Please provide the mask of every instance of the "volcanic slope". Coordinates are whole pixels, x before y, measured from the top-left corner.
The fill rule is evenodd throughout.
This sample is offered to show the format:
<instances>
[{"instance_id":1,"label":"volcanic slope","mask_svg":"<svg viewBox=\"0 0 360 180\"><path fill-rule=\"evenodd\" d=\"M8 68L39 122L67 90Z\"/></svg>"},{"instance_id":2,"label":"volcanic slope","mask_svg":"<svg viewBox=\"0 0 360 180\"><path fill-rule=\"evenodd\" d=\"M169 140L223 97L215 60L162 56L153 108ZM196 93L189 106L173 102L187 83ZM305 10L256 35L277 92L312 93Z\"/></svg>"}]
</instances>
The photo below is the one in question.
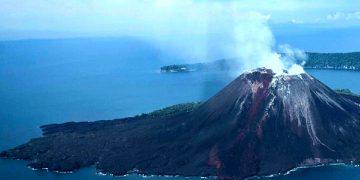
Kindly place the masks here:
<instances>
[{"instance_id":1,"label":"volcanic slope","mask_svg":"<svg viewBox=\"0 0 360 180\"><path fill-rule=\"evenodd\" d=\"M313 77L305 73L297 75L276 75L270 69L260 68L241 75L214 96L200 105L196 104L174 106L166 109L143 115L115 120L103 121L56 124L42 126L43 137L32 139L27 143L1 153L0 157L29 160L31 168L47 168L53 171L72 171L86 166L95 165L99 171L116 175L123 175L135 170L141 174L197 176L216 176L220 178L232 178L241 179L247 177L282 173L299 166L338 162L349 163L358 163L360 158L360 97L335 92Z\"/></svg>"}]
</instances>

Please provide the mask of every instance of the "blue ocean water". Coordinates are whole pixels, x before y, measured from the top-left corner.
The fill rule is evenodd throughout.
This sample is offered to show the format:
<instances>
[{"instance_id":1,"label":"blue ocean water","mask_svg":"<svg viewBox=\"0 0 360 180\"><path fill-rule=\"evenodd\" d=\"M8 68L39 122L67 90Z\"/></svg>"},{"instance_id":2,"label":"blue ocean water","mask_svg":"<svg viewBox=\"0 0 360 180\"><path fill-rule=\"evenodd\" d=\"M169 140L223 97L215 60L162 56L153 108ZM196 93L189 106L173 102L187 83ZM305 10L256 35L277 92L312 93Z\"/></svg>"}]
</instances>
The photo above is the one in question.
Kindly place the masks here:
<instances>
[{"instance_id":1,"label":"blue ocean water","mask_svg":"<svg viewBox=\"0 0 360 180\"><path fill-rule=\"evenodd\" d=\"M111 119L128 116L150 111L178 103L205 100L223 87L233 79L233 75L222 72L203 72L163 74L159 72L159 67L170 62L163 59L162 53L155 46L133 38L111 38L106 39L83 39L49 40L7 41L0 42L0 151L26 142L31 138L40 136L39 125L72 121L86 121ZM32 171L26 167L26 161L0 160L0 179L111 179L115 177L95 175L95 169L90 167L82 169L72 174L60 174L43 171ZM360 175L360 168L344 166L333 166L300 170L286 176L278 176L277 179L292 179L301 178L316 179L320 177L326 177L336 179L358 179ZM348 71L318 70L309 70L307 71L332 88L348 88L355 92L360 93L360 73ZM121 178L130 179L142 179L141 176L134 175ZM165 177L150 177L154 179L165 179ZM182 179L181 177L171 179Z\"/></svg>"}]
</instances>

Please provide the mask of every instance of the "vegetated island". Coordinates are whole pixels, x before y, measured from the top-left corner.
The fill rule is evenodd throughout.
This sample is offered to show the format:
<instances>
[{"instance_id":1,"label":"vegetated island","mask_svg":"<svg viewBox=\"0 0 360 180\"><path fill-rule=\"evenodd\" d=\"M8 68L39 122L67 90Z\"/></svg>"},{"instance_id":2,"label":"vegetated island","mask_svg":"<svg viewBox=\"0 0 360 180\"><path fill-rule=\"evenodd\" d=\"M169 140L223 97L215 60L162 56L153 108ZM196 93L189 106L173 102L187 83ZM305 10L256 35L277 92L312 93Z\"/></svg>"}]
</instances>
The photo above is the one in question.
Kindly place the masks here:
<instances>
[{"instance_id":1,"label":"vegetated island","mask_svg":"<svg viewBox=\"0 0 360 180\"><path fill-rule=\"evenodd\" d=\"M333 90L339 93L344 94L345 94L353 96L359 96L359 95L353 92L349 89L335 89Z\"/></svg>"},{"instance_id":2,"label":"vegetated island","mask_svg":"<svg viewBox=\"0 0 360 180\"><path fill-rule=\"evenodd\" d=\"M207 63L184 64L175 65L177 64L171 65L163 66L160 68L161 72L168 73L188 72L197 71L203 71L207 70L218 71L226 71L232 69L230 68L235 68L237 67L233 67L235 63L232 63L236 59L221 59L213 62Z\"/></svg>"},{"instance_id":3,"label":"vegetated island","mask_svg":"<svg viewBox=\"0 0 360 180\"><path fill-rule=\"evenodd\" d=\"M208 100L202 103L192 103L177 105L150 113L137 116L114 120L89 122L72 122L61 124L53 124L42 126L43 136L32 139L27 143L0 153L0 157L16 159L22 159L30 161L29 167L40 169L47 169L53 171L72 171L83 167L95 165L98 171L106 174L123 175L133 172L149 175L215 176L221 179L242 179L248 177L283 173L300 166L309 166L333 163L360 164L360 97L353 94L347 90L334 91L310 75L305 73L297 75L276 75L269 69L261 68L241 75L219 92Z\"/></svg>"},{"instance_id":4,"label":"vegetated island","mask_svg":"<svg viewBox=\"0 0 360 180\"><path fill-rule=\"evenodd\" d=\"M192 68L192 66L196 66L197 65L188 64L184 64L182 65L170 65L161 67L161 72L168 72L172 73L179 72L190 72L196 70Z\"/></svg>"},{"instance_id":5,"label":"vegetated island","mask_svg":"<svg viewBox=\"0 0 360 180\"><path fill-rule=\"evenodd\" d=\"M306 54L308 58L304 66L305 68L318 69L324 69L345 70L349 70L360 71L360 52L342 53L319 53L307 52ZM235 59L220 59L222 60L217 60L213 62L205 63L189 64L185 64L165 66L161 67L161 72L188 72L192 71L211 70L228 70L232 69L235 63L231 63Z\"/></svg>"}]
</instances>

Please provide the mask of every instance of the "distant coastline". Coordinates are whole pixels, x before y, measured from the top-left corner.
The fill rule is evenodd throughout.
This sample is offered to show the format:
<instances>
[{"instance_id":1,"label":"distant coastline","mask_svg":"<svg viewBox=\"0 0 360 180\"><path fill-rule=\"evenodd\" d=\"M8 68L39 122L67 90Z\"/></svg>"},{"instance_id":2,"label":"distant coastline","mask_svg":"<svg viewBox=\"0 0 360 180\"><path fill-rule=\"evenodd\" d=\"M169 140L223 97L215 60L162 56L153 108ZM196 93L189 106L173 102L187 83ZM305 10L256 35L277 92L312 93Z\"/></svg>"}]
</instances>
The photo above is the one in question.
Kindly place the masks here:
<instances>
[{"instance_id":1,"label":"distant coastline","mask_svg":"<svg viewBox=\"0 0 360 180\"><path fill-rule=\"evenodd\" d=\"M360 69L355 69L344 67L342 68L341 66L340 68L334 67L304 67L304 69L309 69L324 70L337 70L352 71L360 71Z\"/></svg>"},{"instance_id":2,"label":"distant coastline","mask_svg":"<svg viewBox=\"0 0 360 180\"><path fill-rule=\"evenodd\" d=\"M305 69L318 69L339 70L360 71L360 52L340 53L323 53L305 52L308 58L304 66ZM217 70L221 71L233 69L235 63L231 63L236 59L222 59L211 62L191 64L166 65L161 67L161 72L167 73L190 72L194 71L211 70Z\"/></svg>"}]
</instances>

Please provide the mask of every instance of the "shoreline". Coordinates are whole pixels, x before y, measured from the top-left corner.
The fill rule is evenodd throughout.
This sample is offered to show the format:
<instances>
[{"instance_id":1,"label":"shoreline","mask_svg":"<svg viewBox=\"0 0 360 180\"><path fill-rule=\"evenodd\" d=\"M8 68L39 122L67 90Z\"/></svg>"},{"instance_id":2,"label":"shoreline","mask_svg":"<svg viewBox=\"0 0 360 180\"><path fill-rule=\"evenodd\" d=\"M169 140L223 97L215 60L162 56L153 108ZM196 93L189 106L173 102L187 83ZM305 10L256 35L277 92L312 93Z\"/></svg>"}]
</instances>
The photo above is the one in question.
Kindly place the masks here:
<instances>
[{"instance_id":1,"label":"shoreline","mask_svg":"<svg viewBox=\"0 0 360 180\"><path fill-rule=\"evenodd\" d=\"M321 70L330 70L345 71L360 72L360 69L353 69L339 68L334 68L320 67L322 68L314 67L304 67L304 69L308 69Z\"/></svg>"},{"instance_id":2,"label":"shoreline","mask_svg":"<svg viewBox=\"0 0 360 180\"><path fill-rule=\"evenodd\" d=\"M331 167L333 166L344 167L359 168L360 166L359 164L353 164L353 162L348 163L340 162L337 162L333 163L328 163L309 165L298 166L283 173L278 173L260 176L253 176L245 178L247 180L258 179L267 178L271 178L284 176L284 177L292 174L298 171L306 169L313 169L321 167ZM148 178L161 177L170 178L179 178L190 179L194 178L205 179L217 179L217 176L193 176L171 175L165 175L167 174L159 175L150 175L139 173L138 174L139 170L134 170L130 171L126 174L122 175L116 175L109 173L105 173L100 170L96 169L97 168L93 165L94 166L90 166L87 168L92 168L96 171L93 175L89 173L89 175L100 176L123 177L136 176L140 176L145 179ZM79 169L71 171L64 171L66 172L58 171L52 171L47 168L40 168L40 169L29 167L31 166L26 166L26 168L31 170L32 171L42 171L48 173L60 174L64 175L68 175L76 173ZM5 160L17 161L28 162L28 161L21 159L16 159L0 158L0 159Z\"/></svg>"},{"instance_id":3,"label":"shoreline","mask_svg":"<svg viewBox=\"0 0 360 180\"><path fill-rule=\"evenodd\" d=\"M306 71L307 69L314 70L327 70L342 71L359 72L360 72L360 69L343 68L337 68L321 67L303 67ZM173 74L173 73L175 74L188 73L204 71L209 71L207 70L191 69L192 70L183 71L171 70L167 71L157 70L158 73L167 74ZM226 71L228 70L223 70Z\"/></svg>"}]
</instances>

